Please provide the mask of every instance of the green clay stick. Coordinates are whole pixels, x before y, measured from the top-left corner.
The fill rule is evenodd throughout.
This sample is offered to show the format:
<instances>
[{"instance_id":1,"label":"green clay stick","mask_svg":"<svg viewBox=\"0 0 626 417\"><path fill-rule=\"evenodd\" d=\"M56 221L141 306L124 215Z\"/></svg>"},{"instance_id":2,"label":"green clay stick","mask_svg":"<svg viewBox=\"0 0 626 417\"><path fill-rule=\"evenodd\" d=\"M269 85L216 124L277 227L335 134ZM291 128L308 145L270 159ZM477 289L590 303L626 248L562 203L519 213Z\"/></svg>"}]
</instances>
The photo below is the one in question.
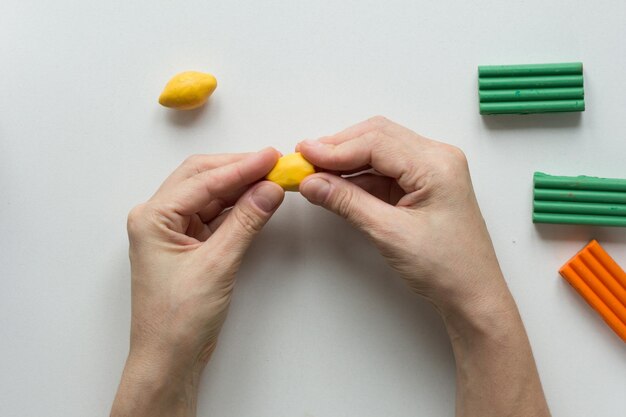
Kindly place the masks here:
<instances>
[{"instance_id":1,"label":"green clay stick","mask_svg":"<svg viewBox=\"0 0 626 417\"><path fill-rule=\"evenodd\" d=\"M534 196L535 200L548 201L569 201L584 202L611 203L626 204L626 192L597 191L577 190L549 189L536 188L534 191Z\"/></svg>"},{"instance_id":2,"label":"green clay stick","mask_svg":"<svg viewBox=\"0 0 626 417\"><path fill-rule=\"evenodd\" d=\"M490 102L486 103L482 102L479 104L480 114L524 114L533 113L556 112L569 112L582 111L586 108L584 100L541 100L543 101Z\"/></svg>"},{"instance_id":3,"label":"green clay stick","mask_svg":"<svg viewBox=\"0 0 626 417\"><path fill-rule=\"evenodd\" d=\"M533 222L538 223L574 224L604 226L611 226L626 227L626 217L593 215L567 214L537 213L533 213Z\"/></svg>"},{"instance_id":4,"label":"green clay stick","mask_svg":"<svg viewBox=\"0 0 626 417\"><path fill-rule=\"evenodd\" d=\"M626 220L626 204L615 204L593 203L543 201L539 201L535 200L533 203L533 209L535 213L551 213L555 214L559 213L574 214L588 214L595 215L618 216L623 216Z\"/></svg>"},{"instance_id":5,"label":"green clay stick","mask_svg":"<svg viewBox=\"0 0 626 417\"><path fill-rule=\"evenodd\" d=\"M516 89L545 88L568 87L583 87L583 75L561 75L559 76L541 76L519 77L485 78L479 78L479 89L483 90L490 89Z\"/></svg>"},{"instance_id":6,"label":"green clay stick","mask_svg":"<svg viewBox=\"0 0 626 417\"><path fill-rule=\"evenodd\" d=\"M586 190L593 191L607 191L626 192L626 179L603 178L586 176L569 177L563 176L553 176L539 172L535 172L533 177L534 181L534 187L537 188Z\"/></svg>"},{"instance_id":7,"label":"green clay stick","mask_svg":"<svg viewBox=\"0 0 626 417\"><path fill-rule=\"evenodd\" d=\"M513 65L502 65L480 66L478 68L479 77L492 77L515 76L551 75L573 75L582 74L583 66L581 62L575 62L571 63L539 64Z\"/></svg>"},{"instance_id":8,"label":"green clay stick","mask_svg":"<svg viewBox=\"0 0 626 417\"><path fill-rule=\"evenodd\" d=\"M584 99L584 89L581 87L566 87L564 88L527 89L495 90L479 90L479 94L480 102L497 102L520 101L556 100L577 99Z\"/></svg>"}]
</instances>

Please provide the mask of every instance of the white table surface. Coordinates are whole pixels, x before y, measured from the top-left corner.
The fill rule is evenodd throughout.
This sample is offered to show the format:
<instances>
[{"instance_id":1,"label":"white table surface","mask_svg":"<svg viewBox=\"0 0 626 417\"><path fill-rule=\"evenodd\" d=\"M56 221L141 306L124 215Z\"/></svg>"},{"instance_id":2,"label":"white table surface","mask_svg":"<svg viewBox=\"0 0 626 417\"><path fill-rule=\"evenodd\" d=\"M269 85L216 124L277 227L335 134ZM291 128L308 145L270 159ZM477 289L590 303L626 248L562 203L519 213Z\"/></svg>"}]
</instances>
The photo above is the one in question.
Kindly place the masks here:
<instances>
[{"instance_id":1,"label":"white table surface","mask_svg":"<svg viewBox=\"0 0 626 417\"><path fill-rule=\"evenodd\" d=\"M597 238L621 265L626 266L626 229L531 224L532 171L556 174L626 177L626 4L622 1L309 1L47 1L3 0L0 4L0 392L0 416L107 416L127 353L130 304L125 220L130 207L148 198L165 176L190 154L257 150L270 144L287 153L301 139L332 133L370 116L380 113L421 133L463 147L469 158L476 190L508 282L525 321L550 406L555 416L626 416L626 350L624 344L558 275L556 270L591 238ZM454 411L454 363L442 322L427 303L409 294L368 242L339 219L292 193L246 256L219 346L202 379L199 416L311 417L326 416L451 416ZM481 117L477 108L476 65L561 62L583 61L587 110L582 114ZM215 73L220 84L207 107L197 112L177 113L158 106L157 98L167 79L188 68Z\"/></svg>"}]
</instances>

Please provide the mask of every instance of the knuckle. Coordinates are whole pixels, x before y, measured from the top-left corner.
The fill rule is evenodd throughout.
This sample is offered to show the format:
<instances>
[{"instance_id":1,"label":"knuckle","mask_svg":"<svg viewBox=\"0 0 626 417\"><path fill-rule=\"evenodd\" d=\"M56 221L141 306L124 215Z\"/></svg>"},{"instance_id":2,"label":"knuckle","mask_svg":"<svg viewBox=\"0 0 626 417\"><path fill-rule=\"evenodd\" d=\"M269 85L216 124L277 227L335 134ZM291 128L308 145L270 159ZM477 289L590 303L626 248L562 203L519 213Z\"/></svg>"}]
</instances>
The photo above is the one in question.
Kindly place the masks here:
<instances>
[{"instance_id":1,"label":"knuckle","mask_svg":"<svg viewBox=\"0 0 626 417\"><path fill-rule=\"evenodd\" d=\"M233 215L238 225L248 234L256 234L262 229L263 223L261 219L253 213L247 208L241 207L233 210Z\"/></svg>"},{"instance_id":2,"label":"knuckle","mask_svg":"<svg viewBox=\"0 0 626 417\"><path fill-rule=\"evenodd\" d=\"M467 159L465 153L459 148L455 146L446 144L442 148L442 155L439 164L439 172L446 178L452 180L458 180L464 177L469 171Z\"/></svg>"},{"instance_id":3,"label":"knuckle","mask_svg":"<svg viewBox=\"0 0 626 417\"><path fill-rule=\"evenodd\" d=\"M193 154L189 156L183 161L184 166L185 165L190 166L194 166L202 159L202 155L198 154Z\"/></svg>"},{"instance_id":4,"label":"knuckle","mask_svg":"<svg viewBox=\"0 0 626 417\"><path fill-rule=\"evenodd\" d=\"M393 138L390 134L387 128L378 128L374 133L373 141L375 146L377 146L381 148L382 149L388 148L390 140Z\"/></svg>"},{"instance_id":5,"label":"knuckle","mask_svg":"<svg viewBox=\"0 0 626 417\"><path fill-rule=\"evenodd\" d=\"M447 145L447 147L446 148L450 158L458 165L463 166L467 165L467 158L464 152L459 148L455 146L451 145Z\"/></svg>"},{"instance_id":6,"label":"knuckle","mask_svg":"<svg viewBox=\"0 0 626 417\"><path fill-rule=\"evenodd\" d=\"M203 164L201 164L204 158L203 155L199 154L194 154L189 156L183 161L182 166L186 167L190 170L200 173L202 171L199 167Z\"/></svg>"},{"instance_id":7,"label":"knuckle","mask_svg":"<svg viewBox=\"0 0 626 417\"><path fill-rule=\"evenodd\" d=\"M326 143L334 137L330 135L326 135L318 138L318 141L324 143Z\"/></svg>"},{"instance_id":8,"label":"knuckle","mask_svg":"<svg viewBox=\"0 0 626 417\"><path fill-rule=\"evenodd\" d=\"M244 184L248 181L246 181L246 176L244 173L243 169L243 165L240 163L234 165L234 174L236 178L236 183L240 184Z\"/></svg>"},{"instance_id":9,"label":"knuckle","mask_svg":"<svg viewBox=\"0 0 626 417\"><path fill-rule=\"evenodd\" d=\"M341 150L338 150L336 146L333 146L331 150L327 155L327 163L332 166L335 166L340 165L346 160L346 156L345 152L341 152Z\"/></svg>"},{"instance_id":10,"label":"knuckle","mask_svg":"<svg viewBox=\"0 0 626 417\"><path fill-rule=\"evenodd\" d=\"M144 222L146 217L147 206L144 202L132 208L128 214L127 219L127 229L130 234L133 234L140 230Z\"/></svg>"},{"instance_id":11,"label":"knuckle","mask_svg":"<svg viewBox=\"0 0 626 417\"><path fill-rule=\"evenodd\" d=\"M333 204L337 213L342 217L347 218L352 217L352 210L354 199L354 194L350 190L344 189L339 189L334 196L334 200Z\"/></svg>"},{"instance_id":12,"label":"knuckle","mask_svg":"<svg viewBox=\"0 0 626 417\"><path fill-rule=\"evenodd\" d=\"M381 115L377 115L368 119L369 122L374 125L380 128L384 127L391 123L391 121L385 117Z\"/></svg>"},{"instance_id":13,"label":"knuckle","mask_svg":"<svg viewBox=\"0 0 626 417\"><path fill-rule=\"evenodd\" d=\"M345 219L354 226L370 234L375 227L372 215L367 210L359 209L360 205L357 199L359 198L356 193L348 189L344 189L337 192L331 204L334 212Z\"/></svg>"},{"instance_id":14,"label":"knuckle","mask_svg":"<svg viewBox=\"0 0 626 417\"><path fill-rule=\"evenodd\" d=\"M407 129L399 125L387 118L383 116L375 116L368 120L374 127L373 131L371 132L376 142L387 141L395 137L399 138L403 136L404 131Z\"/></svg>"}]
</instances>

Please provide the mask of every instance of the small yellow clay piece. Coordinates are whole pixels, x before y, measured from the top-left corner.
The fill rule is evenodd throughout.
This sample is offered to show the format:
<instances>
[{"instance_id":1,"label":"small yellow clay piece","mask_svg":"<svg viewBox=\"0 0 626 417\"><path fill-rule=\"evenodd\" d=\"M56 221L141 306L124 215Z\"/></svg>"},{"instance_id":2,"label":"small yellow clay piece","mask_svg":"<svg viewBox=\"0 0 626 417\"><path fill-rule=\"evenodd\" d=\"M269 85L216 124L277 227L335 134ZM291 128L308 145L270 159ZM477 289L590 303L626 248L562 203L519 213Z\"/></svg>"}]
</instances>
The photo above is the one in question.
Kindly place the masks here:
<instances>
[{"instance_id":1,"label":"small yellow clay piece","mask_svg":"<svg viewBox=\"0 0 626 417\"><path fill-rule=\"evenodd\" d=\"M194 71L187 71L175 75L166 85L159 98L159 103L166 107L184 110L190 110L202 106L217 87L217 80L213 75Z\"/></svg>"},{"instance_id":2,"label":"small yellow clay piece","mask_svg":"<svg viewBox=\"0 0 626 417\"><path fill-rule=\"evenodd\" d=\"M316 172L314 166L303 157L299 151L295 153L286 155L280 158L272 170L267 174L266 179L276 183L282 187L286 191L298 191L299 185L304 178Z\"/></svg>"}]
</instances>

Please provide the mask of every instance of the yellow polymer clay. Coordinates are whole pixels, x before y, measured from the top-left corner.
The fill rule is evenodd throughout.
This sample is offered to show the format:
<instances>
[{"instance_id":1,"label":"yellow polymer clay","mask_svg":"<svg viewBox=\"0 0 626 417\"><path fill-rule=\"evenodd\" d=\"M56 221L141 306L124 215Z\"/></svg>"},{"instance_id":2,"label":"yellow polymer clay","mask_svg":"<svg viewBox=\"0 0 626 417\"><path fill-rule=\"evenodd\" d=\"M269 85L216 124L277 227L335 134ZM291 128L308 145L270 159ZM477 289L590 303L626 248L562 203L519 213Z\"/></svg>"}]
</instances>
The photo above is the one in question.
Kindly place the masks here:
<instances>
[{"instance_id":1,"label":"yellow polymer clay","mask_svg":"<svg viewBox=\"0 0 626 417\"><path fill-rule=\"evenodd\" d=\"M298 191L299 185L304 178L316 172L314 166L303 157L300 152L290 154L286 155L280 158L272 170L267 174L266 179L276 183L282 187L286 191Z\"/></svg>"},{"instance_id":2,"label":"yellow polymer clay","mask_svg":"<svg viewBox=\"0 0 626 417\"><path fill-rule=\"evenodd\" d=\"M211 74L193 71L187 71L175 75L166 85L159 98L159 103L164 106L177 109L186 110L194 109L203 105L217 87L217 79Z\"/></svg>"}]
</instances>

